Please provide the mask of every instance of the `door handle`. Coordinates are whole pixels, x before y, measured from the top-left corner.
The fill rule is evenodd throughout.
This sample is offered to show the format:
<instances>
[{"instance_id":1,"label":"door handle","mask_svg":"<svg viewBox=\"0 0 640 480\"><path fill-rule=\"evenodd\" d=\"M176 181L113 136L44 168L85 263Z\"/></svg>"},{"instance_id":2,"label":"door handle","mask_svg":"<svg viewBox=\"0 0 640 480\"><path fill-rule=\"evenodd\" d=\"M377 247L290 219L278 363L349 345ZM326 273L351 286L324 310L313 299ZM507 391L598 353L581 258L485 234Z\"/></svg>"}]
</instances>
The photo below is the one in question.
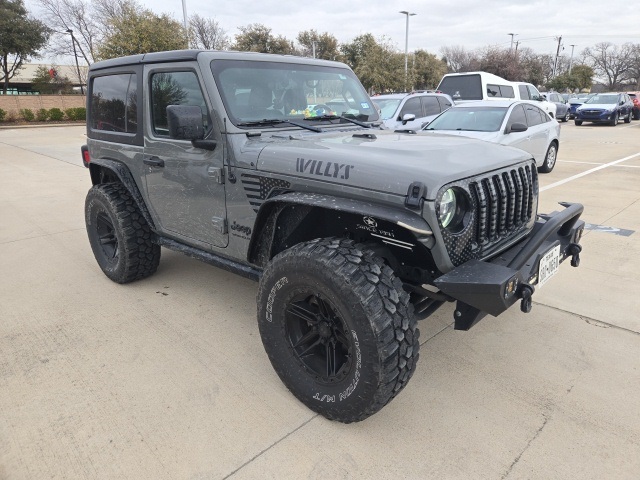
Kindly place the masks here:
<instances>
[{"instance_id":1,"label":"door handle","mask_svg":"<svg viewBox=\"0 0 640 480\"><path fill-rule=\"evenodd\" d=\"M151 156L153 157L145 158L143 161L144 164L157 167L164 167L164 160L163 160L156 156Z\"/></svg>"}]
</instances>

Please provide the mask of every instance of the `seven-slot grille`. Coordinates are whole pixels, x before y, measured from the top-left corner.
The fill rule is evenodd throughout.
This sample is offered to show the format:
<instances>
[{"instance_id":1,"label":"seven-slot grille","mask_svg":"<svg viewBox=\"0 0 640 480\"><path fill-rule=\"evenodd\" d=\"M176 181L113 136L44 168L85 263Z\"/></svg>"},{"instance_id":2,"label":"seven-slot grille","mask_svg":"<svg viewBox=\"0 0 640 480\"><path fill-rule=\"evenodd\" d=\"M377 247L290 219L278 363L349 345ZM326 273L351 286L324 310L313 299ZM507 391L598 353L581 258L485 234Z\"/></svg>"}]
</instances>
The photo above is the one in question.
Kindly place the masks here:
<instances>
[{"instance_id":1,"label":"seven-slot grille","mask_svg":"<svg viewBox=\"0 0 640 480\"><path fill-rule=\"evenodd\" d=\"M469 203L469 212L461 230L453 231L443 228L441 232L448 255L453 265L460 265L469 260L487 257L499 251L501 246L524 234L530 226L537 212L538 184L536 165L532 162L527 162L511 167L502 169L477 177L465 179L441 187L436 199L438 203L448 188L456 187L467 192Z\"/></svg>"},{"instance_id":2,"label":"seven-slot grille","mask_svg":"<svg viewBox=\"0 0 640 480\"><path fill-rule=\"evenodd\" d=\"M531 165L525 165L499 172L487 177L469 183L470 192L474 199L476 214L476 225L475 240L481 248L509 236L512 231L516 230L528 223L535 211L535 203L537 195L537 170Z\"/></svg>"}]
</instances>

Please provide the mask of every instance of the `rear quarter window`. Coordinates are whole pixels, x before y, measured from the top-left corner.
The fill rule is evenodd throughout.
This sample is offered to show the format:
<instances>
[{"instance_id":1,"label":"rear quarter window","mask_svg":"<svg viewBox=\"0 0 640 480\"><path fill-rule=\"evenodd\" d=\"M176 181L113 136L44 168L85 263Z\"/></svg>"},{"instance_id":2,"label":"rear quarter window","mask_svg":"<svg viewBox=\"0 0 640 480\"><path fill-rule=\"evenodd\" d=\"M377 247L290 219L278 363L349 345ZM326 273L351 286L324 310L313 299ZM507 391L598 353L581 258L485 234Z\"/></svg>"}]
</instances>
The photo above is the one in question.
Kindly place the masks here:
<instances>
[{"instance_id":1,"label":"rear quarter window","mask_svg":"<svg viewBox=\"0 0 640 480\"><path fill-rule=\"evenodd\" d=\"M137 74L127 73L101 76L93 78L92 83L90 114L90 125L92 129L96 130L129 134L136 134L138 129L137 118Z\"/></svg>"}]
</instances>

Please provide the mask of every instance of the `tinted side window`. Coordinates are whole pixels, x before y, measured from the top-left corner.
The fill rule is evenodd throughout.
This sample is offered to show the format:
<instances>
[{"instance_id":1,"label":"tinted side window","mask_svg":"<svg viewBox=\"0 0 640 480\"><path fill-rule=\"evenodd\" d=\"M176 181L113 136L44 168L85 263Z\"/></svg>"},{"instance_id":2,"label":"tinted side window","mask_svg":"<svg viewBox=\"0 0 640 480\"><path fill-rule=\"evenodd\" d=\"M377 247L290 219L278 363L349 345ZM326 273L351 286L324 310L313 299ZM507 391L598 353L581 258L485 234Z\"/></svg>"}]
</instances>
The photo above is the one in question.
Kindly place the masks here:
<instances>
[{"instance_id":1,"label":"tinted side window","mask_svg":"<svg viewBox=\"0 0 640 480\"><path fill-rule=\"evenodd\" d=\"M500 88L498 85L488 84L487 85L487 97L490 98L499 97L501 96L500 92Z\"/></svg>"},{"instance_id":2,"label":"tinted side window","mask_svg":"<svg viewBox=\"0 0 640 480\"><path fill-rule=\"evenodd\" d=\"M527 88L529 92L529 98L534 99L540 98L541 96L539 92L536 88L531 85L527 85Z\"/></svg>"},{"instance_id":3,"label":"tinted side window","mask_svg":"<svg viewBox=\"0 0 640 480\"><path fill-rule=\"evenodd\" d=\"M504 85L501 85L500 88L501 96L505 98L515 98L514 91L513 87Z\"/></svg>"},{"instance_id":4,"label":"tinted side window","mask_svg":"<svg viewBox=\"0 0 640 480\"><path fill-rule=\"evenodd\" d=\"M519 85L518 87L521 99L523 100L527 100L530 99L529 93L525 85Z\"/></svg>"},{"instance_id":5,"label":"tinted side window","mask_svg":"<svg viewBox=\"0 0 640 480\"><path fill-rule=\"evenodd\" d=\"M422 98L423 106L424 108L425 116L435 115L441 112L440 104L438 102L437 98L433 96L426 96Z\"/></svg>"},{"instance_id":6,"label":"tinted side window","mask_svg":"<svg viewBox=\"0 0 640 480\"><path fill-rule=\"evenodd\" d=\"M436 97L439 103L440 103L441 111L443 111L451 107L452 105L450 101L445 97L441 96L437 97Z\"/></svg>"},{"instance_id":7,"label":"tinted side window","mask_svg":"<svg viewBox=\"0 0 640 480\"><path fill-rule=\"evenodd\" d=\"M445 76L437 88L438 90L451 96L454 101L459 100L483 100L482 84L480 76L481 75L475 74L469 75L459 75Z\"/></svg>"},{"instance_id":8,"label":"tinted side window","mask_svg":"<svg viewBox=\"0 0 640 480\"><path fill-rule=\"evenodd\" d=\"M137 133L137 127L137 78L135 74L117 74L95 77L92 81L91 112L91 129L124 133Z\"/></svg>"},{"instance_id":9,"label":"tinted side window","mask_svg":"<svg viewBox=\"0 0 640 480\"><path fill-rule=\"evenodd\" d=\"M205 131L207 132L211 123L207 106L199 84L197 76L194 72L188 71L181 72L161 72L152 74L151 79L151 99L152 125L154 133L161 136L168 136L168 127L166 107L170 105L184 105L199 106L202 112Z\"/></svg>"},{"instance_id":10,"label":"tinted side window","mask_svg":"<svg viewBox=\"0 0 640 480\"><path fill-rule=\"evenodd\" d=\"M525 106L526 113L526 117L528 126L530 127L541 124L544 120L541 114L543 112L535 106Z\"/></svg>"},{"instance_id":11,"label":"tinted side window","mask_svg":"<svg viewBox=\"0 0 640 480\"><path fill-rule=\"evenodd\" d=\"M524 109L522 105L517 105L512 111L508 120L507 127L509 127L515 123L520 123L524 125L529 125L526 118Z\"/></svg>"},{"instance_id":12,"label":"tinted side window","mask_svg":"<svg viewBox=\"0 0 640 480\"><path fill-rule=\"evenodd\" d=\"M416 118L423 117L422 112L420 99L416 97L417 98L412 98L406 101L400 113L400 119L407 114L414 114Z\"/></svg>"}]
</instances>

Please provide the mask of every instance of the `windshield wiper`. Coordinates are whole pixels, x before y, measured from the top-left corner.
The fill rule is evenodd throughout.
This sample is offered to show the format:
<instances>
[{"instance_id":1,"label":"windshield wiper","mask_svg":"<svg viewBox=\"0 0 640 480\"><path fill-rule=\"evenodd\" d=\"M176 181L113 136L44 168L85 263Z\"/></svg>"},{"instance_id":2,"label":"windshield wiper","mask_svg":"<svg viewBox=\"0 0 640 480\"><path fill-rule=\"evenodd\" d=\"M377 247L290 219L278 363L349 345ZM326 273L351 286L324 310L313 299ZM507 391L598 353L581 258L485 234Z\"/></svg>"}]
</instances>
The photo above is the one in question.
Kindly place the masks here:
<instances>
[{"instance_id":1,"label":"windshield wiper","mask_svg":"<svg viewBox=\"0 0 640 480\"><path fill-rule=\"evenodd\" d=\"M307 125L289 120L281 119L264 119L260 120L244 122L241 122L236 125L241 126L263 126L280 124L285 123L319 133L323 132L323 130L317 127Z\"/></svg>"},{"instance_id":2,"label":"windshield wiper","mask_svg":"<svg viewBox=\"0 0 640 480\"><path fill-rule=\"evenodd\" d=\"M309 121L316 120L323 120L342 119L362 127L367 128L372 128L372 126L363 122L341 115L321 115L319 116L311 117L304 119Z\"/></svg>"}]
</instances>

